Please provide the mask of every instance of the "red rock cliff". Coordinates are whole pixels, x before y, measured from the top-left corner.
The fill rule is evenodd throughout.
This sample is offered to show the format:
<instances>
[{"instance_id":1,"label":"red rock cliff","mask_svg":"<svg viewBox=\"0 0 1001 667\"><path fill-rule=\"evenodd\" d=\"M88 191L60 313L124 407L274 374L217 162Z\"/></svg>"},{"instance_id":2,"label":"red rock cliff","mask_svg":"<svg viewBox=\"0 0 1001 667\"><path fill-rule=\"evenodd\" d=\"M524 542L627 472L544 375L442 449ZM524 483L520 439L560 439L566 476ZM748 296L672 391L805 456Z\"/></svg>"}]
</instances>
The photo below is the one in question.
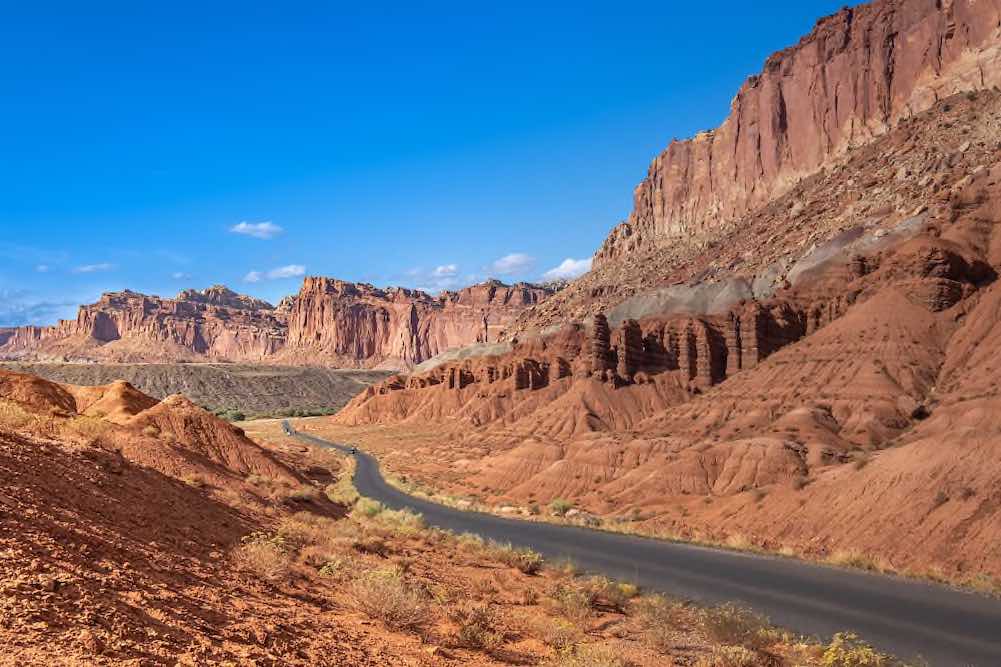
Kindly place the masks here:
<instances>
[{"instance_id":1,"label":"red rock cliff","mask_svg":"<svg viewBox=\"0 0 1001 667\"><path fill-rule=\"evenodd\" d=\"M549 295L550 289L524 284L509 286L493 280L455 292L444 292L435 297L421 291L398 288L383 289L326 278L306 278L298 296L285 298L278 308L218 285L203 291L185 290L172 300L128 291L104 294L98 302L80 307L76 320L66 320L53 327L24 327L0 330L0 355L7 357L61 358L129 362L164 362L206 360L316 364L346 366L407 368L451 347L495 340L503 328L525 309Z\"/></svg>"},{"instance_id":2,"label":"red rock cliff","mask_svg":"<svg viewBox=\"0 0 1001 667\"><path fill-rule=\"evenodd\" d=\"M886 0L843 10L822 20L799 44L770 56L761 74L749 78L734 98L729 116L718 129L672 144L656 158L634 194L634 208L628 219L612 231L594 259L598 268L635 250L668 245L679 236L706 242L744 214L777 197L851 147L864 144L893 127L901 119L929 108L937 100L959 92L988 88L1001 84L1001 0Z\"/></svg>"},{"instance_id":3,"label":"red rock cliff","mask_svg":"<svg viewBox=\"0 0 1001 667\"><path fill-rule=\"evenodd\" d=\"M284 344L284 322L267 303L237 294L218 286L202 292L186 291L173 300L126 291L103 294L98 302L80 307L76 320L65 320L52 327L19 327L0 346L3 356L30 356L117 361L158 361L165 362L208 358L212 359L242 361L259 360L278 351Z\"/></svg>"},{"instance_id":4,"label":"red rock cliff","mask_svg":"<svg viewBox=\"0 0 1001 667\"><path fill-rule=\"evenodd\" d=\"M307 277L288 314L288 343L282 357L298 363L325 363L402 368L414 365L452 347L495 340L501 330L526 308L539 302L551 293L546 288L525 284L509 286L492 280L455 292L444 292L436 297L420 291L401 288L378 289L373 286L319 277Z\"/></svg>"}]
</instances>

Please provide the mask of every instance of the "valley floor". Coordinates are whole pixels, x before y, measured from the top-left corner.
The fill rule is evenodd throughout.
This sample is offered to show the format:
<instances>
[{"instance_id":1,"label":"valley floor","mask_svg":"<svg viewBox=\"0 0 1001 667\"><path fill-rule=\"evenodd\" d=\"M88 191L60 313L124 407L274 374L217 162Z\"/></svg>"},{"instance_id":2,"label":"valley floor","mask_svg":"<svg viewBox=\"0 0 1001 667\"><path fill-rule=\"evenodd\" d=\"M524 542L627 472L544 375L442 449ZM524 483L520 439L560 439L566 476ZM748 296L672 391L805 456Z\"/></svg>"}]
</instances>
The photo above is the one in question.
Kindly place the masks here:
<instances>
[{"instance_id":1,"label":"valley floor","mask_svg":"<svg viewBox=\"0 0 1001 667\"><path fill-rule=\"evenodd\" d=\"M793 535L777 539L765 532L755 532L753 526L768 522L767 490L720 497L692 497L685 504L669 505L645 504L642 511L626 503L611 503L602 497L586 492L545 501L516 493L502 484L483 484L484 475L480 462L484 459L520 456L506 444L490 450L482 438L472 437L470 446L451 435L445 437L440 426L414 424L345 426L323 417L291 420L297 429L335 442L353 444L378 457L387 481L405 492L450 506L531 520L586 526L603 530L721 547L735 550L768 553L887 574L896 574L955 585L993 596L1001 595L1001 579L987 572L961 573L931 561L910 562L902 567L878 551L864 551L830 541L799 539ZM280 420L251 422L247 427L259 437L276 436L281 432ZM749 522L750 528L741 529L739 515L761 514L758 520ZM527 459L521 465L537 471L538 461ZM799 489L777 489L776 494L792 495ZM601 476L609 473L593 465L590 473ZM558 461L548 463L556 467L572 467ZM546 498L546 488L538 487L537 494ZM856 462L845 465L856 471ZM567 474L581 474L577 469Z\"/></svg>"}]
</instances>

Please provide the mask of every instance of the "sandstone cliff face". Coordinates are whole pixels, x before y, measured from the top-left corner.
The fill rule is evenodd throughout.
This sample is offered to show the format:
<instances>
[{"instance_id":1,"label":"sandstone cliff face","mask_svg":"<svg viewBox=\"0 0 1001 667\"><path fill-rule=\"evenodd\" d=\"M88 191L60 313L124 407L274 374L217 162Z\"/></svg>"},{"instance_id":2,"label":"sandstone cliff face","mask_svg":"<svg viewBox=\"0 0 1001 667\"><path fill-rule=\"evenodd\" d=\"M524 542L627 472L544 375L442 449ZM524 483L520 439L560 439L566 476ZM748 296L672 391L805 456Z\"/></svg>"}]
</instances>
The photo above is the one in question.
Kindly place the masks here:
<instances>
[{"instance_id":1,"label":"sandstone cliff face","mask_svg":"<svg viewBox=\"0 0 1001 667\"><path fill-rule=\"evenodd\" d=\"M595 257L596 268L645 248L669 245L679 237L706 243L739 218L784 193L852 147L865 144L906 118L957 92L988 89L1001 83L1001 0L888 0L843 10L823 20L799 44L769 57L761 74L749 78L734 98L730 115L719 128L685 141L674 141L651 165L647 176L634 192L634 209L627 220L613 230Z\"/></svg>"},{"instance_id":2,"label":"sandstone cliff face","mask_svg":"<svg viewBox=\"0 0 1001 667\"><path fill-rule=\"evenodd\" d=\"M9 357L51 357L128 362L197 360L201 358L235 360L259 360L280 350L284 337L284 323L265 302L236 294L224 288L216 287L200 292L192 290L183 292L173 300L126 291L104 294L98 302L80 307L76 320L65 320L52 327L19 327L0 347L0 354Z\"/></svg>"},{"instance_id":3,"label":"sandstone cliff face","mask_svg":"<svg viewBox=\"0 0 1001 667\"><path fill-rule=\"evenodd\" d=\"M203 360L240 361L370 367L407 368L451 347L495 340L516 315L550 295L549 289L523 284L510 286L492 281L435 297L420 291L398 288L378 289L373 286L323 278L307 278L298 296L285 298L277 307L218 285L202 291L185 290L172 300L128 291L104 294L97 303L80 307L76 320L63 321L52 327L22 327L0 331L0 356L18 358L61 358L129 362L165 362Z\"/></svg>"},{"instance_id":4,"label":"sandstone cliff face","mask_svg":"<svg viewBox=\"0 0 1001 667\"><path fill-rule=\"evenodd\" d=\"M379 289L370 285L350 283L334 279L310 277L306 279L288 314L288 343L283 357L305 363L327 363L405 368L415 365L449 348L495 340L501 331L524 309L538 303L551 293L546 288L523 284L509 286L493 281L433 297L423 292L401 288Z\"/></svg>"}]
</instances>

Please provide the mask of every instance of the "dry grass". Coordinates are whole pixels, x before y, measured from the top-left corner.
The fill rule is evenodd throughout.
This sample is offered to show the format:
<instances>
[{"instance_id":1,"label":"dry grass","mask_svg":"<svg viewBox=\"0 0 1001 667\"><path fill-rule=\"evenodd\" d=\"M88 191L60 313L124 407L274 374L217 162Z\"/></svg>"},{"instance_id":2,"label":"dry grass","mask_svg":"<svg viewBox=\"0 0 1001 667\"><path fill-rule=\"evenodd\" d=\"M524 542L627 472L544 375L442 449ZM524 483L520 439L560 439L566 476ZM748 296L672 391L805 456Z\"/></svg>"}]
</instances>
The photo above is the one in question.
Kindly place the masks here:
<instances>
[{"instance_id":1,"label":"dry grass","mask_svg":"<svg viewBox=\"0 0 1001 667\"><path fill-rule=\"evenodd\" d=\"M197 473L189 473L181 478L184 483L195 488L202 488L207 485L207 481L204 475Z\"/></svg>"},{"instance_id":2,"label":"dry grass","mask_svg":"<svg viewBox=\"0 0 1001 667\"><path fill-rule=\"evenodd\" d=\"M544 563L543 557L535 551L525 548L517 548L510 545L492 544L491 554L493 558L502 563L518 570L527 575L534 575L541 571Z\"/></svg>"},{"instance_id":3,"label":"dry grass","mask_svg":"<svg viewBox=\"0 0 1001 667\"><path fill-rule=\"evenodd\" d=\"M880 653L851 633L838 633L832 640L825 650L821 658L821 666L826 667L889 667L897 662L884 654Z\"/></svg>"},{"instance_id":4,"label":"dry grass","mask_svg":"<svg viewBox=\"0 0 1001 667\"><path fill-rule=\"evenodd\" d=\"M302 484L288 491L284 495L284 499L287 500L303 502L311 502L320 498L320 491L314 487L308 484Z\"/></svg>"},{"instance_id":5,"label":"dry grass","mask_svg":"<svg viewBox=\"0 0 1001 667\"><path fill-rule=\"evenodd\" d=\"M251 571L261 578L269 580L277 580L283 578L287 575L290 561L287 542L280 536L257 532L243 538L243 544L234 551L234 558L238 566Z\"/></svg>"},{"instance_id":6,"label":"dry grass","mask_svg":"<svg viewBox=\"0 0 1001 667\"><path fill-rule=\"evenodd\" d=\"M62 426L62 431L67 434L81 436L85 438L99 438L105 435L112 428L111 424L95 417L79 415L67 420Z\"/></svg>"},{"instance_id":7,"label":"dry grass","mask_svg":"<svg viewBox=\"0 0 1001 667\"><path fill-rule=\"evenodd\" d=\"M642 639L646 645L661 653L667 653L673 645L672 638L681 631L691 626L692 610L681 602L658 595L653 595L645 597L637 602L635 618L639 626Z\"/></svg>"},{"instance_id":8,"label":"dry grass","mask_svg":"<svg viewBox=\"0 0 1001 667\"><path fill-rule=\"evenodd\" d=\"M697 616L699 624L707 636L715 643L728 646L739 646L756 651L760 651L777 642L780 638L776 630L770 626L766 618L748 609L729 603L718 606L700 609Z\"/></svg>"},{"instance_id":9,"label":"dry grass","mask_svg":"<svg viewBox=\"0 0 1001 667\"><path fill-rule=\"evenodd\" d=\"M560 652L553 658L541 664L545 667L627 667L628 663L613 649L597 645L578 645L566 651Z\"/></svg>"},{"instance_id":10,"label":"dry grass","mask_svg":"<svg viewBox=\"0 0 1001 667\"><path fill-rule=\"evenodd\" d=\"M895 570L891 563L881 556L874 556L855 549L837 550L827 557L826 562L832 565L843 567L848 567L882 573L894 572Z\"/></svg>"},{"instance_id":11,"label":"dry grass","mask_svg":"<svg viewBox=\"0 0 1001 667\"><path fill-rule=\"evenodd\" d=\"M579 626L583 625L592 617L597 596L596 592L584 582L576 581L559 582L551 592L549 598L549 605L555 612Z\"/></svg>"},{"instance_id":12,"label":"dry grass","mask_svg":"<svg viewBox=\"0 0 1001 667\"><path fill-rule=\"evenodd\" d=\"M455 645L466 648L486 651L490 652L496 650L504 644L504 632L497 627L499 622L496 612L489 604L472 601L466 601L449 611L449 617L458 627L454 641Z\"/></svg>"},{"instance_id":13,"label":"dry grass","mask_svg":"<svg viewBox=\"0 0 1001 667\"><path fill-rule=\"evenodd\" d=\"M356 464L353 457L339 456L341 465L336 482L327 486L324 490L326 497L333 502L346 506L352 506L358 501L360 497L353 483L353 477Z\"/></svg>"},{"instance_id":14,"label":"dry grass","mask_svg":"<svg viewBox=\"0 0 1001 667\"><path fill-rule=\"evenodd\" d=\"M714 648L710 655L700 657L696 663L695 667L758 667L762 664L760 656L753 651L740 646L719 646Z\"/></svg>"},{"instance_id":15,"label":"dry grass","mask_svg":"<svg viewBox=\"0 0 1001 667\"><path fill-rule=\"evenodd\" d=\"M397 568L368 571L355 579L347 587L358 609L372 618L382 621L389 628L401 630L415 630L425 626L430 622L431 616L428 597L425 592L407 580Z\"/></svg>"}]
</instances>

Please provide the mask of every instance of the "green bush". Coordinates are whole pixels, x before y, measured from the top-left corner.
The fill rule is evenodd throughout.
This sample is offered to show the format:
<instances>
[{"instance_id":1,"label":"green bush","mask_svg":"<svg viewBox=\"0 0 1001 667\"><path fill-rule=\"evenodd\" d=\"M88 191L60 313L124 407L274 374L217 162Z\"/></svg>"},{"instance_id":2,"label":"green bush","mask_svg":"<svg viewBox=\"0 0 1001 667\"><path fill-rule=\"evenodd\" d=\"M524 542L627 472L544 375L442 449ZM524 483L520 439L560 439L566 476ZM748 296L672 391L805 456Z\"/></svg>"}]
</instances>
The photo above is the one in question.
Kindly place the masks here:
<instances>
[{"instance_id":1,"label":"green bush","mask_svg":"<svg viewBox=\"0 0 1001 667\"><path fill-rule=\"evenodd\" d=\"M554 499L549 506L551 513L555 516L564 516L574 507L572 502L561 499Z\"/></svg>"}]
</instances>

